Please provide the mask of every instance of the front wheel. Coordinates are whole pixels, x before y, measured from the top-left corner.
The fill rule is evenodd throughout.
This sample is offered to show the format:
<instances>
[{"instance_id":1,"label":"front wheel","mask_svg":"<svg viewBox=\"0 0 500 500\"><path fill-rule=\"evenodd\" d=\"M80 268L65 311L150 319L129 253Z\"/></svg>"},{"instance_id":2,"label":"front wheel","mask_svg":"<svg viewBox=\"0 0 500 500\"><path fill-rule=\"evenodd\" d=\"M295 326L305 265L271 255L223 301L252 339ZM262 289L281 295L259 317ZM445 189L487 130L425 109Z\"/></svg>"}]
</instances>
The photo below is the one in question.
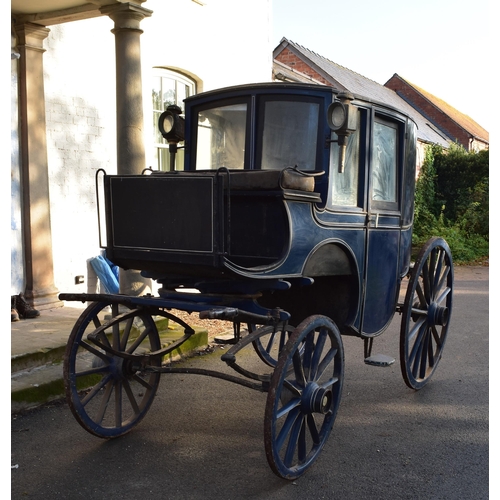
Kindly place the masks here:
<instances>
[{"instance_id":1,"label":"front wheel","mask_svg":"<svg viewBox=\"0 0 500 500\"><path fill-rule=\"evenodd\" d=\"M344 372L344 356L342 340L337 326L327 317L318 315L307 318L294 330L280 355L270 383L265 410L264 437L267 460L274 473L283 478L294 479L302 475L314 462L327 441L335 420L341 397Z\"/></svg>"},{"instance_id":2,"label":"front wheel","mask_svg":"<svg viewBox=\"0 0 500 500\"><path fill-rule=\"evenodd\" d=\"M104 302L96 302L89 305L78 319L69 337L64 359L64 378L67 401L73 414L82 427L92 434L105 438L113 438L125 434L141 421L149 409L154 398L159 384L160 373L146 370L140 357L161 348L158 331L151 315L140 309L128 309ZM161 358L147 358L148 365L161 367ZM95 333L102 348L88 339L88 335ZM112 314L106 313L110 305Z\"/></svg>"},{"instance_id":3,"label":"front wheel","mask_svg":"<svg viewBox=\"0 0 500 500\"><path fill-rule=\"evenodd\" d=\"M400 336L400 361L403 378L408 387L418 390L427 384L437 367L442 355L451 317L453 297L453 283L454 277L452 256L447 243L441 238L431 238L421 250L416 260L412 270L404 303Z\"/></svg>"}]
</instances>

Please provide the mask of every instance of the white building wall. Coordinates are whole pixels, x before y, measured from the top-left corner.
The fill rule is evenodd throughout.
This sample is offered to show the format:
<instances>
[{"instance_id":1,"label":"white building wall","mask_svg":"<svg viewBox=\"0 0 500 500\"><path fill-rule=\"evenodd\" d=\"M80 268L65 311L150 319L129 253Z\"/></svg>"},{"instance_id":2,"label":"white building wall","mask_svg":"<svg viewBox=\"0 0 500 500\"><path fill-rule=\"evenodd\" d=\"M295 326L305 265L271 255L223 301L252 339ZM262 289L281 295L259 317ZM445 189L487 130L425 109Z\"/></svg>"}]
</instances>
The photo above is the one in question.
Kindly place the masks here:
<instances>
[{"instance_id":1,"label":"white building wall","mask_svg":"<svg viewBox=\"0 0 500 500\"><path fill-rule=\"evenodd\" d=\"M62 292L86 292L88 283L87 260L100 252L95 195L95 174L100 167L108 173L116 173L115 68L113 20L104 17L49 27L52 31L43 44L47 50L44 55L48 161L55 286ZM254 0L250 2L235 2L231 0L206 0L203 6L191 0L149 0L142 5L153 11L152 17L143 19L141 41L143 73L146 166L153 165L153 131L151 97L151 71L153 67L176 68L193 76L201 83L200 88L206 90L238 84L271 81L272 65L271 24L271 0ZM75 276L85 276L84 284L75 284Z\"/></svg>"}]
</instances>

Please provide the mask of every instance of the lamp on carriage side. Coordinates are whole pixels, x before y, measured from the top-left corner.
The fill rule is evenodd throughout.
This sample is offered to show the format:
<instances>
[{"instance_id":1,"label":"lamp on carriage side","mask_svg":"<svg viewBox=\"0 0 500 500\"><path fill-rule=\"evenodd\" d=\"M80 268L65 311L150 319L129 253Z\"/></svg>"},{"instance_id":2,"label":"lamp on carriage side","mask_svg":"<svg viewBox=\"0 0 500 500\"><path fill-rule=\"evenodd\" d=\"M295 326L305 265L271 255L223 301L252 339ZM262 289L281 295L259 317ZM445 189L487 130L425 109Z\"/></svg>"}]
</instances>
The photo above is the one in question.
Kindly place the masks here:
<instances>
[{"instance_id":1,"label":"lamp on carriage side","mask_svg":"<svg viewBox=\"0 0 500 500\"><path fill-rule=\"evenodd\" d=\"M180 107L176 105L170 105L159 117L158 127L162 135L167 141L169 145L170 159L170 171L175 171L175 156L179 148L178 143L183 141L185 136L185 120L179 115L183 112Z\"/></svg>"},{"instance_id":2,"label":"lamp on carriage side","mask_svg":"<svg viewBox=\"0 0 500 500\"><path fill-rule=\"evenodd\" d=\"M357 118L356 107L350 103L355 97L347 92L337 94L337 99L329 105L327 112L327 119L330 129L336 133L339 139L329 141L331 142L337 142L339 146L339 157L338 172L343 173L344 169L347 140L351 133L356 132L357 122Z\"/></svg>"}]
</instances>

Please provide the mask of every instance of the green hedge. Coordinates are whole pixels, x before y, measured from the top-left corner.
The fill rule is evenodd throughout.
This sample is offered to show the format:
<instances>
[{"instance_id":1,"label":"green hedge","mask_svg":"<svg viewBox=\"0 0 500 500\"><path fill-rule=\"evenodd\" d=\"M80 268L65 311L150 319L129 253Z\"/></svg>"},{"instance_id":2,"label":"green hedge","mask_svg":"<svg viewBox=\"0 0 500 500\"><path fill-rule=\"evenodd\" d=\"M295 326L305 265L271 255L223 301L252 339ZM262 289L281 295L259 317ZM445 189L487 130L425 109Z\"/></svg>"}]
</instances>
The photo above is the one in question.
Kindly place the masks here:
<instances>
[{"instance_id":1,"label":"green hedge","mask_svg":"<svg viewBox=\"0 0 500 500\"><path fill-rule=\"evenodd\" d=\"M438 146L427 146L426 155L416 184L415 201L415 215L413 237L414 248L418 248L433 236L443 237L449 244L455 263L473 263L486 260L489 254L489 150L478 152L466 152L463 147L453 143L448 150Z\"/></svg>"}]
</instances>

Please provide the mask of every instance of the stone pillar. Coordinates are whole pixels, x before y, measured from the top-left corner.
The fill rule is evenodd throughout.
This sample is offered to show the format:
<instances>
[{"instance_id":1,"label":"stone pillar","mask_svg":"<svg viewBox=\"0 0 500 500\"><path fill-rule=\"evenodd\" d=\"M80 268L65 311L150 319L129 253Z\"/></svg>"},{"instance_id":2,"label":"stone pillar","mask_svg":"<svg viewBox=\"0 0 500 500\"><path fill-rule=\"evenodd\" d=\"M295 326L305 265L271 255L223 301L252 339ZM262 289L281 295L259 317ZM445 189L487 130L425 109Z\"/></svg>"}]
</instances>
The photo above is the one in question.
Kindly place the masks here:
<instances>
[{"instance_id":1,"label":"stone pillar","mask_svg":"<svg viewBox=\"0 0 500 500\"><path fill-rule=\"evenodd\" d=\"M152 11L144 8L136 3L123 3L101 7L101 12L111 18L115 24L112 32L115 36L116 70L116 108L117 130L117 174L141 174L145 168L144 129L141 64L140 36L143 32L140 28L140 22L146 17L151 16ZM131 295L141 295L151 292L151 280L143 278L138 271L125 271L120 268L120 293Z\"/></svg>"},{"instance_id":2,"label":"stone pillar","mask_svg":"<svg viewBox=\"0 0 500 500\"><path fill-rule=\"evenodd\" d=\"M26 282L25 297L38 310L63 306L63 302L58 300L58 292L54 283L51 226L50 221L50 211L45 111L44 79L43 70L43 41L51 31L37 24L26 23L15 27L18 38L19 62L19 103L21 158L22 216Z\"/></svg>"},{"instance_id":3,"label":"stone pillar","mask_svg":"<svg viewBox=\"0 0 500 500\"><path fill-rule=\"evenodd\" d=\"M112 32L115 36L116 70L116 108L117 130L117 170L119 174L139 174L145 169L145 158L143 133L144 129L141 65L140 36L143 32L139 27L142 20L153 12L134 3L122 3L101 8L101 12L107 15L114 21L115 25Z\"/></svg>"}]
</instances>

